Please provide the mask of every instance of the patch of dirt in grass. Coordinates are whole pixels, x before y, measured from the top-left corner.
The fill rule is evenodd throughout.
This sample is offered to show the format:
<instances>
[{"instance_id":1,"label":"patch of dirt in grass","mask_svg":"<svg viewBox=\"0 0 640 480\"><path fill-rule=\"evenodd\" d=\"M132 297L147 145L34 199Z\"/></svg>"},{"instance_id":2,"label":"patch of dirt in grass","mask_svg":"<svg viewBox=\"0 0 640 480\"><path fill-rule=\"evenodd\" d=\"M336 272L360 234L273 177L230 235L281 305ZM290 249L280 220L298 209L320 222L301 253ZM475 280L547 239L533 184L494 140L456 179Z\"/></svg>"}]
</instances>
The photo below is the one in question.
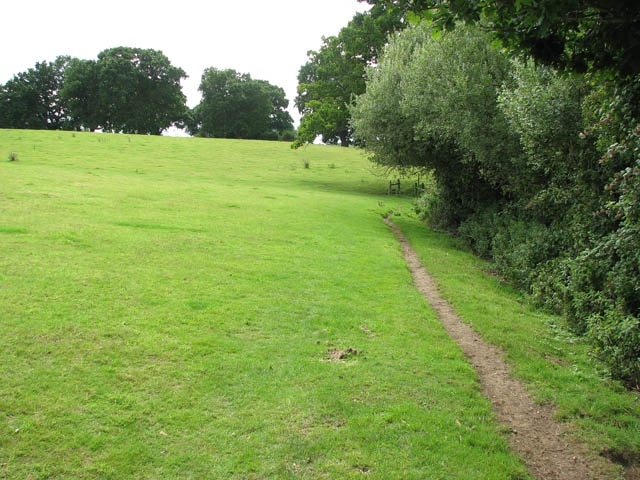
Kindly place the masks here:
<instances>
[{"instance_id":1,"label":"patch of dirt in grass","mask_svg":"<svg viewBox=\"0 0 640 480\"><path fill-rule=\"evenodd\" d=\"M348 347L350 348L344 349L332 348L327 351L323 361L334 362L345 361L351 359L359 354L358 350Z\"/></svg>"},{"instance_id":2,"label":"patch of dirt in grass","mask_svg":"<svg viewBox=\"0 0 640 480\"><path fill-rule=\"evenodd\" d=\"M590 452L586 446L578 444L567 436L566 427L552 419L554 410L550 405L538 405L528 393L521 382L511 376L502 352L498 347L488 344L464 322L459 318L451 306L439 294L434 280L426 271L405 236L393 222L385 218L385 223L391 227L401 244L404 257L412 274L416 286L437 313L446 330L462 349L478 373L484 395L490 400L500 422L508 427L511 446L521 457L534 478L548 480L569 480L610 479L615 470L611 462Z\"/></svg>"}]
</instances>

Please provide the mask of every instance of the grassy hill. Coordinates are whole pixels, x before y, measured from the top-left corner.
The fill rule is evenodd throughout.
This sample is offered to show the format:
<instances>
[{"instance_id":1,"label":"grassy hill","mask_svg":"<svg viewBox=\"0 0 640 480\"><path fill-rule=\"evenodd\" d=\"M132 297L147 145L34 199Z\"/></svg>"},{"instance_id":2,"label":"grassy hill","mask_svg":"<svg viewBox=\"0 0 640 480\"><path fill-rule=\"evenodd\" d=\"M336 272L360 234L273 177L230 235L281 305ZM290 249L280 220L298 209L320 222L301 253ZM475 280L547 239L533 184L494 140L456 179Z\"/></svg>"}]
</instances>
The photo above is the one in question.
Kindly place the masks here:
<instances>
[{"instance_id":1,"label":"grassy hill","mask_svg":"<svg viewBox=\"0 0 640 480\"><path fill-rule=\"evenodd\" d=\"M283 143L57 132L0 131L0 386L0 478L272 479L301 478L505 479L528 478L524 466L508 448L505 434L479 390L476 374L412 284L394 236L379 217L392 210L453 304L491 341L504 346L516 372L531 383L540 401L557 402L561 417L575 424L576 435L632 460L640 447L638 398L607 383L596 371L582 344L566 336L554 320L534 312L483 270L484 266L443 236L425 232L411 215L410 199L386 196L386 180L373 174L369 162L356 150L314 145L295 152ZM568 378L578 386L558 395ZM592 393L587 405L579 400L586 390Z\"/></svg>"}]
</instances>

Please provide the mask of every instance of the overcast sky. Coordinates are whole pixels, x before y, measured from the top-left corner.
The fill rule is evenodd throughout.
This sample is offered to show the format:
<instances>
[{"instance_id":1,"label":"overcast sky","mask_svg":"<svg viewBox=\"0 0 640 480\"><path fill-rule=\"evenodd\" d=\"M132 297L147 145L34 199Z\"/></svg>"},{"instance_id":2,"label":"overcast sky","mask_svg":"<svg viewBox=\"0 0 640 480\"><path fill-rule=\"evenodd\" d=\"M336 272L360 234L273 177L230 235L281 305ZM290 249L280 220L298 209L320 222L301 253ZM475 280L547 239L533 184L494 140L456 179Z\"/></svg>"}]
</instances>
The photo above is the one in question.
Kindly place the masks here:
<instances>
[{"instance_id":1,"label":"overcast sky","mask_svg":"<svg viewBox=\"0 0 640 480\"><path fill-rule=\"evenodd\" d=\"M307 61L307 50L316 50L322 45L322 36L336 35L357 12L366 10L369 5L352 0L175 0L164 2L156 0L110 0L103 2L80 0L10 0L2 4L2 42L0 62L0 83L4 83L18 73L26 71L40 61L52 61L61 54L84 59L95 59L102 50L118 46L150 48L162 51L174 66L182 68L190 77L182 83L189 107L196 106L200 99L197 89L204 69L210 67L222 69L231 68L285 89L292 115L299 68Z\"/></svg>"}]
</instances>

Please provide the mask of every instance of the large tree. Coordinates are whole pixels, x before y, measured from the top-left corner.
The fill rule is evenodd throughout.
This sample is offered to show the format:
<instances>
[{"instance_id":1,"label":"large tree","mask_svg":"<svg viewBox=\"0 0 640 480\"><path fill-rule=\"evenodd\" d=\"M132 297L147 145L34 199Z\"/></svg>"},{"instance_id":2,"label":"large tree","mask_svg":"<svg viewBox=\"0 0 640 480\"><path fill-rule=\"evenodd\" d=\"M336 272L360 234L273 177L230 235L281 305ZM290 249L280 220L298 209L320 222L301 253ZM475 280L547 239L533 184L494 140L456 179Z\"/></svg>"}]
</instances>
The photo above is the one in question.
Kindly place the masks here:
<instances>
[{"instance_id":1,"label":"large tree","mask_svg":"<svg viewBox=\"0 0 640 480\"><path fill-rule=\"evenodd\" d=\"M120 47L105 50L99 54L97 61L72 61L68 73L68 82L65 82L64 95L72 109L75 124L92 129L100 127L108 131L131 133L159 134L173 124L183 120L186 114L186 98L182 92L180 81L187 76L182 69L172 65L167 57L159 50Z\"/></svg>"},{"instance_id":2,"label":"large tree","mask_svg":"<svg viewBox=\"0 0 640 480\"><path fill-rule=\"evenodd\" d=\"M66 69L70 59L64 56L60 56L53 62L39 62L32 68L16 75L4 85L0 87L0 128L51 129L59 129L65 127L68 123L68 113L60 94Z\"/></svg>"},{"instance_id":3,"label":"large tree","mask_svg":"<svg viewBox=\"0 0 640 480\"><path fill-rule=\"evenodd\" d=\"M356 138L373 154L372 161L399 170L418 167L433 171L441 189L442 202L439 217L447 228L456 228L469 217L498 203L513 189L513 167L510 161L513 153L518 151L517 138L506 131L504 116L498 111L497 102L499 88L510 79L510 63L508 58L488 46L487 36L477 28L461 28L438 39L434 38L432 30L424 24L405 30L394 38L376 67L369 69L369 81L366 93L360 96L352 110Z\"/></svg>"},{"instance_id":4,"label":"large tree","mask_svg":"<svg viewBox=\"0 0 640 480\"><path fill-rule=\"evenodd\" d=\"M238 72L232 69L221 70L212 67L204 71L199 89L202 93L202 100L194 110L193 120L189 128L191 133L206 137L257 139L273 139L293 129L293 122L286 109L288 105L283 89L263 80L252 79L250 74Z\"/></svg>"},{"instance_id":5,"label":"large tree","mask_svg":"<svg viewBox=\"0 0 640 480\"><path fill-rule=\"evenodd\" d=\"M349 107L356 96L365 92L365 68L376 61L389 33L402 28L403 24L401 17L388 9L383 4L363 13L358 13L338 35L323 38L323 43L319 51L308 51L308 62L300 68L298 76L298 93L295 104L302 116L297 138L294 147L313 142L319 135L325 143L339 143L343 146L349 146L352 141L352 130L349 123L350 119Z\"/></svg>"}]
</instances>

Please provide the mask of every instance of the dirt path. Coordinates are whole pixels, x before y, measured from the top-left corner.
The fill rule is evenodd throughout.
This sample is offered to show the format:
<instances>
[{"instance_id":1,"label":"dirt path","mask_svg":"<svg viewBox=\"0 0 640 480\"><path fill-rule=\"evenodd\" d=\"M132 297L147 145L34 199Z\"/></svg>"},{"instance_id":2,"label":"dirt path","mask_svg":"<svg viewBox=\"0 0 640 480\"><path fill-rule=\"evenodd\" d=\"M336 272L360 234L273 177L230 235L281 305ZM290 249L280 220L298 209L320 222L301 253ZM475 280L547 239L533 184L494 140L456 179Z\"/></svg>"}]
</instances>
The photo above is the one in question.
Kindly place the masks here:
<instances>
[{"instance_id":1,"label":"dirt path","mask_svg":"<svg viewBox=\"0 0 640 480\"><path fill-rule=\"evenodd\" d=\"M484 394L491 402L500 422L510 428L510 445L522 458L534 478L548 480L611 479L611 467L604 458L589 455L586 449L568 440L562 425L554 421L552 408L536 404L520 382L512 377L499 349L484 342L481 337L459 318L451 306L440 297L434 280L426 271L404 235L396 225L385 218L385 223L391 227L401 244L404 257L413 276L415 285L437 313L449 335L458 343L478 373Z\"/></svg>"}]
</instances>

